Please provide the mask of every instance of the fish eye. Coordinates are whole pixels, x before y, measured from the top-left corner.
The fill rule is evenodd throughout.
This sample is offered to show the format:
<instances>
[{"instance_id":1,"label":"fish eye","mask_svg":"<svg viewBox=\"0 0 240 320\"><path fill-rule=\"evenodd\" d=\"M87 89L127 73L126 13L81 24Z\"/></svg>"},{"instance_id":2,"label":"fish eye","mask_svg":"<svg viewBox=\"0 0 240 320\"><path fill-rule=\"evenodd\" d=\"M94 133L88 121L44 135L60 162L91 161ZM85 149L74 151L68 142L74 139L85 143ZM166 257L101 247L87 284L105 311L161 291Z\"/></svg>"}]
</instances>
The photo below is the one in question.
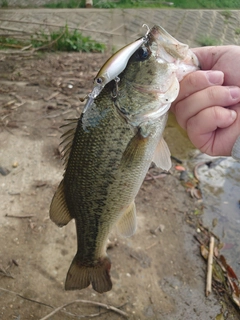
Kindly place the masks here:
<instances>
[{"instance_id":1,"label":"fish eye","mask_svg":"<svg viewBox=\"0 0 240 320\"><path fill-rule=\"evenodd\" d=\"M149 56L150 55L149 51L146 47L142 47L136 52L137 56L137 59L141 61L142 61L146 60Z\"/></svg>"},{"instance_id":2,"label":"fish eye","mask_svg":"<svg viewBox=\"0 0 240 320\"><path fill-rule=\"evenodd\" d=\"M96 79L96 83L98 84L102 84L103 80L103 79L99 77L99 78Z\"/></svg>"}]
</instances>

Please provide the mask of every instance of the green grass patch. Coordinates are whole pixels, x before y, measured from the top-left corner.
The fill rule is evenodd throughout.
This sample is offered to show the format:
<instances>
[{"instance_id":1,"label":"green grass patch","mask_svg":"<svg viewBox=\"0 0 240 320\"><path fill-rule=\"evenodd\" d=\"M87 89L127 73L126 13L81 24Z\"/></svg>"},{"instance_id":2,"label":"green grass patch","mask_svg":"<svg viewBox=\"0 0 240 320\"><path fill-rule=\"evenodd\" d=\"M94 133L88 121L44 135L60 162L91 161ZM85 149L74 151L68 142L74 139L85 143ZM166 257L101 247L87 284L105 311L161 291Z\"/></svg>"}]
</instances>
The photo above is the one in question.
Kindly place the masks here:
<instances>
[{"instance_id":1,"label":"green grass patch","mask_svg":"<svg viewBox=\"0 0 240 320\"><path fill-rule=\"evenodd\" d=\"M240 28L236 28L235 30L235 34L238 35L240 35Z\"/></svg>"},{"instance_id":2,"label":"green grass patch","mask_svg":"<svg viewBox=\"0 0 240 320\"><path fill-rule=\"evenodd\" d=\"M174 0L174 7L180 8L191 9L240 9L240 1L238 0Z\"/></svg>"},{"instance_id":3,"label":"green grass patch","mask_svg":"<svg viewBox=\"0 0 240 320\"><path fill-rule=\"evenodd\" d=\"M170 1L148 0L93 0L93 6L96 8L161 8L165 7L188 9L240 9L240 0L174 0ZM85 0L59 0L52 3L44 5L45 7L52 8L85 8ZM6 1L8 0L1 0Z\"/></svg>"},{"instance_id":4,"label":"green grass patch","mask_svg":"<svg viewBox=\"0 0 240 320\"><path fill-rule=\"evenodd\" d=\"M8 8L9 4L8 6L8 0L1 0L0 3L0 7L4 8Z\"/></svg>"},{"instance_id":5,"label":"green grass patch","mask_svg":"<svg viewBox=\"0 0 240 320\"><path fill-rule=\"evenodd\" d=\"M220 14L227 20L231 18L232 16L232 15L231 11L227 10L223 10L225 11L221 11Z\"/></svg>"},{"instance_id":6,"label":"green grass patch","mask_svg":"<svg viewBox=\"0 0 240 320\"><path fill-rule=\"evenodd\" d=\"M214 38L206 36L204 36L200 37L198 40L197 38L197 42L198 42L200 46L213 46L220 45L220 43Z\"/></svg>"},{"instance_id":7,"label":"green grass patch","mask_svg":"<svg viewBox=\"0 0 240 320\"><path fill-rule=\"evenodd\" d=\"M81 8L85 7L85 1L83 0L59 0L59 1L52 3L45 4L44 7L49 8Z\"/></svg>"},{"instance_id":8,"label":"green grass patch","mask_svg":"<svg viewBox=\"0 0 240 320\"><path fill-rule=\"evenodd\" d=\"M5 37L0 37L0 49L13 48L20 49L27 46L31 46L31 48L36 48L40 50L51 51L71 51L94 52L104 52L105 48L105 45L93 40L88 36L83 36L78 30L70 31L67 25L63 28L53 32L48 35L42 32L32 36L29 40L22 40L13 38Z\"/></svg>"}]
</instances>

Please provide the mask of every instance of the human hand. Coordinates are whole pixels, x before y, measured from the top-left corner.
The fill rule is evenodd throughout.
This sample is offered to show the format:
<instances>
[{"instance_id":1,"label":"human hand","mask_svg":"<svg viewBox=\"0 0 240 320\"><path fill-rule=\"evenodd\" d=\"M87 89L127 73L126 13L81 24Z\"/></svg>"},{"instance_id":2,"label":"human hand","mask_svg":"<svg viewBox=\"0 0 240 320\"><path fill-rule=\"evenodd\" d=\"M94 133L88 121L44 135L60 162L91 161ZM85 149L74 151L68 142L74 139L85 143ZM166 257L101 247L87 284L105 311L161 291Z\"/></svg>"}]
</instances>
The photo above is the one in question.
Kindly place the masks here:
<instances>
[{"instance_id":1,"label":"human hand","mask_svg":"<svg viewBox=\"0 0 240 320\"><path fill-rule=\"evenodd\" d=\"M200 62L201 70L189 74L180 82L180 91L177 99L172 104L171 110L175 113L178 122L187 132L190 139L195 146L203 152L213 156L216 155L231 155L232 147L240 133L240 51L240 46L219 46L217 47L206 47L191 49L197 56Z\"/></svg>"}]
</instances>

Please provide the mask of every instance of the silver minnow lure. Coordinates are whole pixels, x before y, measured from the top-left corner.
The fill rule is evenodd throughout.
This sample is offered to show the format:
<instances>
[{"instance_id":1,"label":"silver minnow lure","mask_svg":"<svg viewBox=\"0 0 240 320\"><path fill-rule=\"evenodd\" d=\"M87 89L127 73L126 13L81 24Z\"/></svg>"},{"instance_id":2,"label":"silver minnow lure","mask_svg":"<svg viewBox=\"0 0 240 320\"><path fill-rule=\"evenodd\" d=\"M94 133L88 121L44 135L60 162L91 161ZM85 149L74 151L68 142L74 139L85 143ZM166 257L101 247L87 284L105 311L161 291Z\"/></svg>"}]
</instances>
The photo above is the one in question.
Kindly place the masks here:
<instances>
[{"instance_id":1,"label":"silver minnow lure","mask_svg":"<svg viewBox=\"0 0 240 320\"><path fill-rule=\"evenodd\" d=\"M92 103L94 99L98 96L107 83L117 78L120 73L125 69L128 62L130 58L141 46L141 45L147 41L147 34L145 36L129 44L117 51L114 55L109 58L99 71L94 80L94 86L92 92L88 95L88 99L84 107L84 113Z\"/></svg>"}]
</instances>

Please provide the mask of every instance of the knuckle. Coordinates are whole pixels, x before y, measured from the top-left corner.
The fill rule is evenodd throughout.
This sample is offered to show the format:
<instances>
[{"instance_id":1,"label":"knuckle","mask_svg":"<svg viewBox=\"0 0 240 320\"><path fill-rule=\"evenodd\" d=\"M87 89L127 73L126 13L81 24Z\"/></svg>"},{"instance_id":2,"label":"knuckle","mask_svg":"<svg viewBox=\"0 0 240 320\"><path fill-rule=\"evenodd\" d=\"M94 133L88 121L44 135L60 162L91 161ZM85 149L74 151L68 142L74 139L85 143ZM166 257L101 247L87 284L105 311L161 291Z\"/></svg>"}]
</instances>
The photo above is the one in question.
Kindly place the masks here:
<instances>
[{"instance_id":1,"label":"knuckle","mask_svg":"<svg viewBox=\"0 0 240 320\"><path fill-rule=\"evenodd\" d=\"M195 72L191 73L188 75L186 77L187 86L195 88L198 87L199 81L198 76L198 72Z\"/></svg>"},{"instance_id":2,"label":"knuckle","mask_svg":"<svg viewBox=\"0 0 240 320\"><path fill-rule=\"evenodd\" d=\"M209 87L207 90L208 97L209 101L214 102L218 100L218 92L217 87Z\"/></svg>"}]
</instances>

